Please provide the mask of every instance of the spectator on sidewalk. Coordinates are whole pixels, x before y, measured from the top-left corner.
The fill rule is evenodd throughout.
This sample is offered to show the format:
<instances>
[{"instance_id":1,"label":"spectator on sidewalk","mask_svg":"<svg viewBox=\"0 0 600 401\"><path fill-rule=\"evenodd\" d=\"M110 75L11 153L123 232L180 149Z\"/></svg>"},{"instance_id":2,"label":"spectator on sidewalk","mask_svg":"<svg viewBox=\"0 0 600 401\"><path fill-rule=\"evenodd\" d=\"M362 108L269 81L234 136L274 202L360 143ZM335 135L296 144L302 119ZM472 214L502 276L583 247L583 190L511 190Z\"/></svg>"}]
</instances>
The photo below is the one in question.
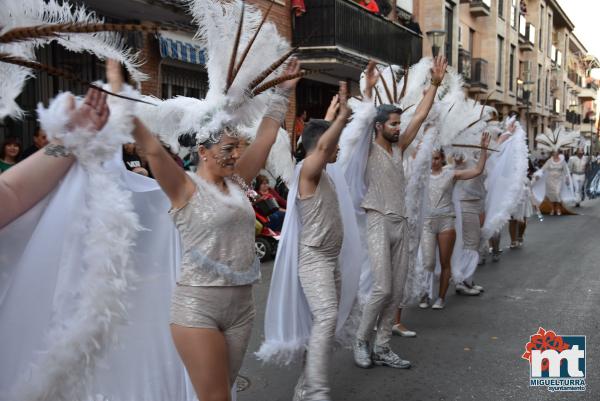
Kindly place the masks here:
<instances>
[{"instance_id":1,"label":"spectator on sidewalk","mask_svg":"<svg viewBox=\"0 0 600 401\"><path fill-rule=\"evenodd\" d=\"M0 173L4 172L13 166L18 162L22 147L19 141L14 137L10 137L5 140L0 149Z\"/></svg>"},{"instance_id":2,"label":"spectator on sidewalk","mask_svg":"<svg viewBox=\"0 0 600 401\"><path fill-rule=\"evenodd\" d=\"M137 152L135 143L128 143L123 145L123 161L125 165L128 170L141 175L148 176L149 174L147 169L142 165L142 161L140 157Z\"/></svg>"},{"instance_id":3,"label":"spectator on sidewalk","mask_svg":"<svg viewBox=\"0 0 600 401\"><path fill-rule=\"evenodd\" d=\"M33 137L33 143L30 147L25 150L21 156L21 160L25 159L44 147L49 143L46 133L39 127L38 127Z\"/></svg>"}]
</instances>

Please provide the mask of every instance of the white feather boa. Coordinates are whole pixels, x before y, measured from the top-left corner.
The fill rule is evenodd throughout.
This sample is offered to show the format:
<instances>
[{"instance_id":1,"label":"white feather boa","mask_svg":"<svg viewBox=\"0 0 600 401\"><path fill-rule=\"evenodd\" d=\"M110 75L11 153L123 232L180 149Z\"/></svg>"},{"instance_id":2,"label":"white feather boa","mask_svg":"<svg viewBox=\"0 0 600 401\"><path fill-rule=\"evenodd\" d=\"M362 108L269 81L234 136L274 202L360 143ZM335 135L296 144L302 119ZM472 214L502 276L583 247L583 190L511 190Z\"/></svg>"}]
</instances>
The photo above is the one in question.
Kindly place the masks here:
<instances>
[{"instance_id":1,"label":"white feather boa","mask_svg":"<svg viewBox=\"0 0 600 401\"><path fill-rule=\"evenodd\" d=\"M47 336L47 349L32 369L30 377L24 378L15 386L13 399L21 401L62 400L67 401L93 399L93 394L89 394L88 387L98 360L104 355L114 340L116 326L125 322L127 317L126 296L132 288L132 282L135 276L130 261L130 255L138 227L138 220L131 201L131 193L122 189L118 173L106 171L102 164L111 158L123 142L131 141L127 136L131 129L129 113L124 107L114 108L109 122L98 134L82 128L68 133L65 125L68 115L68 94L62 94L52 101L47 109L39 108L40 123L50 138L60 138L67 148L77 156L79 162L88 174L89 184L85 189L88 208L83 211L80 229L84 245L81 287L76 290L78 303L71 318L53 326Z\"/></svg>"},{"instance_id":2,"label":"white feather boa","mask_svg":"<svg viewBox=\"0 0 600 401\"><path fill-rule=\"evenodd\" d=\"M51 36L34 40L28 40L5 44L0 44L0 52L35 61L35 49L48 44L54 42L71 51L80 53L85 52L93 54L101 59L114 59L125 65L134 80L144 80L147 76L139 71L138 54L127 48L120 34L112 32L86 33ZM94 23L103 22L93 12L89 12L82 6L75 7L66 1L48 0L3 0L0 10L0 34L5 33L11 29L65 23ZM15 101L23 89L27 79L35 74L29 69L5 63L0 63L0 119L6 116L19 118L23 113Z\"/></svg>"}]
</instances>

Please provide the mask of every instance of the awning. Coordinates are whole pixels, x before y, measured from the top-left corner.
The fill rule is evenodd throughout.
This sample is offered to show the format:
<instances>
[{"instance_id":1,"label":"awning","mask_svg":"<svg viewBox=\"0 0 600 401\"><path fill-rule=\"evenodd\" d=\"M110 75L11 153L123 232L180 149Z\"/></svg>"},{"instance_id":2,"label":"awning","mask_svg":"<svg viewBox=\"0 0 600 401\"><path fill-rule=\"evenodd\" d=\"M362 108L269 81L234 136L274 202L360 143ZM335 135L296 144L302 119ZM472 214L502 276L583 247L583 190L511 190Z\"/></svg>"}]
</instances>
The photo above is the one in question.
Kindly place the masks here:
<instances>
[{"instance_id":1,"label":"awning","mask_svg":"<svg viewBox=\"0 0 600 401\"><path fill-rule=\"evenodd\" d=\"M203 49L198 44L191 35L188 36L182 33L166 32L164 31L159 33L159 41L160 53L162 58L168 58L192 64L204 65L206 61Z\"/></svg>"}]
</instances>

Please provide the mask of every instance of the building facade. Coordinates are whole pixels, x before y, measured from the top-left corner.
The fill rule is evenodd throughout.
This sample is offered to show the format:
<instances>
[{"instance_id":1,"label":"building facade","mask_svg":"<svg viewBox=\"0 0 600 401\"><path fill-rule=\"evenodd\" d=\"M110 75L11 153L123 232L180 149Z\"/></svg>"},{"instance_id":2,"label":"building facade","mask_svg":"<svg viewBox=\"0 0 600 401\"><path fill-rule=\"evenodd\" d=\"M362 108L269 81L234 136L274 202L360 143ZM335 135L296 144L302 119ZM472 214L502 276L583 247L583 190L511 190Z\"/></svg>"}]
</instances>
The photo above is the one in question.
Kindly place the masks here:
<instances>
[{"instance_id":1,"label":"building facade","mask_svg":"<svg viewBox=\"0 0 600 401\"><path fill-rule=\"evenodd\" d=\"M531 149L535 148L535 136L547 128L553 129L558 125L580 130L588 140L588 150L599 149L597 142L597 83L590 76L591 68L597 68L598 60L591 56L573 33L574 25L556 0L414 0L413 7L423 32L441 30L446 32L445 52L451 65L462 74L469 96L481 99L489 97L488 104L497 108L501 118L511 111L519 112ZM423 54L431 55L431 44L425 37Z\"/></svg>"}]
</instances>

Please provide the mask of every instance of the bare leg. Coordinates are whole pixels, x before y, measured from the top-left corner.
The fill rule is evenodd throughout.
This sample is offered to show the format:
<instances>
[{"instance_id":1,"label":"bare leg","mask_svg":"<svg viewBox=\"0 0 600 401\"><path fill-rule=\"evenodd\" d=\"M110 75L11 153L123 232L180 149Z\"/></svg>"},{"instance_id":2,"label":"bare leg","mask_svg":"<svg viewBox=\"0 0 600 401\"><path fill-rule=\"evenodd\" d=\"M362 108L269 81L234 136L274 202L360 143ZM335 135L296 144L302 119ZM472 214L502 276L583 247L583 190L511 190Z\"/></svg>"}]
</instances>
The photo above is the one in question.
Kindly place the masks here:
<instances>
[{"instance_id":1,"label":"bare leg","mask_svg":"<svg viewBox=\"0 0 600 401\"><path fill-rule=\"evenodd\" d=\"M231 380L229 376L229 365L228 348L224 334L218 330L205 328L192 328L171 324L171 332L175 346L185 366L193 385L198 398L204 401L231 401Z\"/></svg>"},{"instance_id":2,"label":"bare leg","mask_svg":"<svg viewBox=\"0 0 600 401\"><path fill-rule=\"evenodd\" d=\"M518 238L517 232L518 230L518 225L519 223L515 220L511 219L509 222L509 232L511 240L511 245L513 245L517 242Z\"/></svg>"},{"instance_id":3,"label":"bare leg","mask_svg":"<svg viewBox=\"0 0 600 401\"><path fill-rule=\"evenodd\" d=\"M527 226L527 220L525 217L524 220L521 222L519 222L518 233L517 240L521 242L523 241L524 234Z\"/></svg>"},{"instance_id":4,"label":"bare leg","mask_svg":"<svg viewBox=\"0 0 600 401\"><path fill-rule=\"evenodd\" d=\"M456 233L454 229L442 232L438 234L438 243L440 255L440 261L442 272L441 272L439 296L440 298L445 299L449 284L451 273L451 259L456 238Z\"/></svg>"}]
</instances>

